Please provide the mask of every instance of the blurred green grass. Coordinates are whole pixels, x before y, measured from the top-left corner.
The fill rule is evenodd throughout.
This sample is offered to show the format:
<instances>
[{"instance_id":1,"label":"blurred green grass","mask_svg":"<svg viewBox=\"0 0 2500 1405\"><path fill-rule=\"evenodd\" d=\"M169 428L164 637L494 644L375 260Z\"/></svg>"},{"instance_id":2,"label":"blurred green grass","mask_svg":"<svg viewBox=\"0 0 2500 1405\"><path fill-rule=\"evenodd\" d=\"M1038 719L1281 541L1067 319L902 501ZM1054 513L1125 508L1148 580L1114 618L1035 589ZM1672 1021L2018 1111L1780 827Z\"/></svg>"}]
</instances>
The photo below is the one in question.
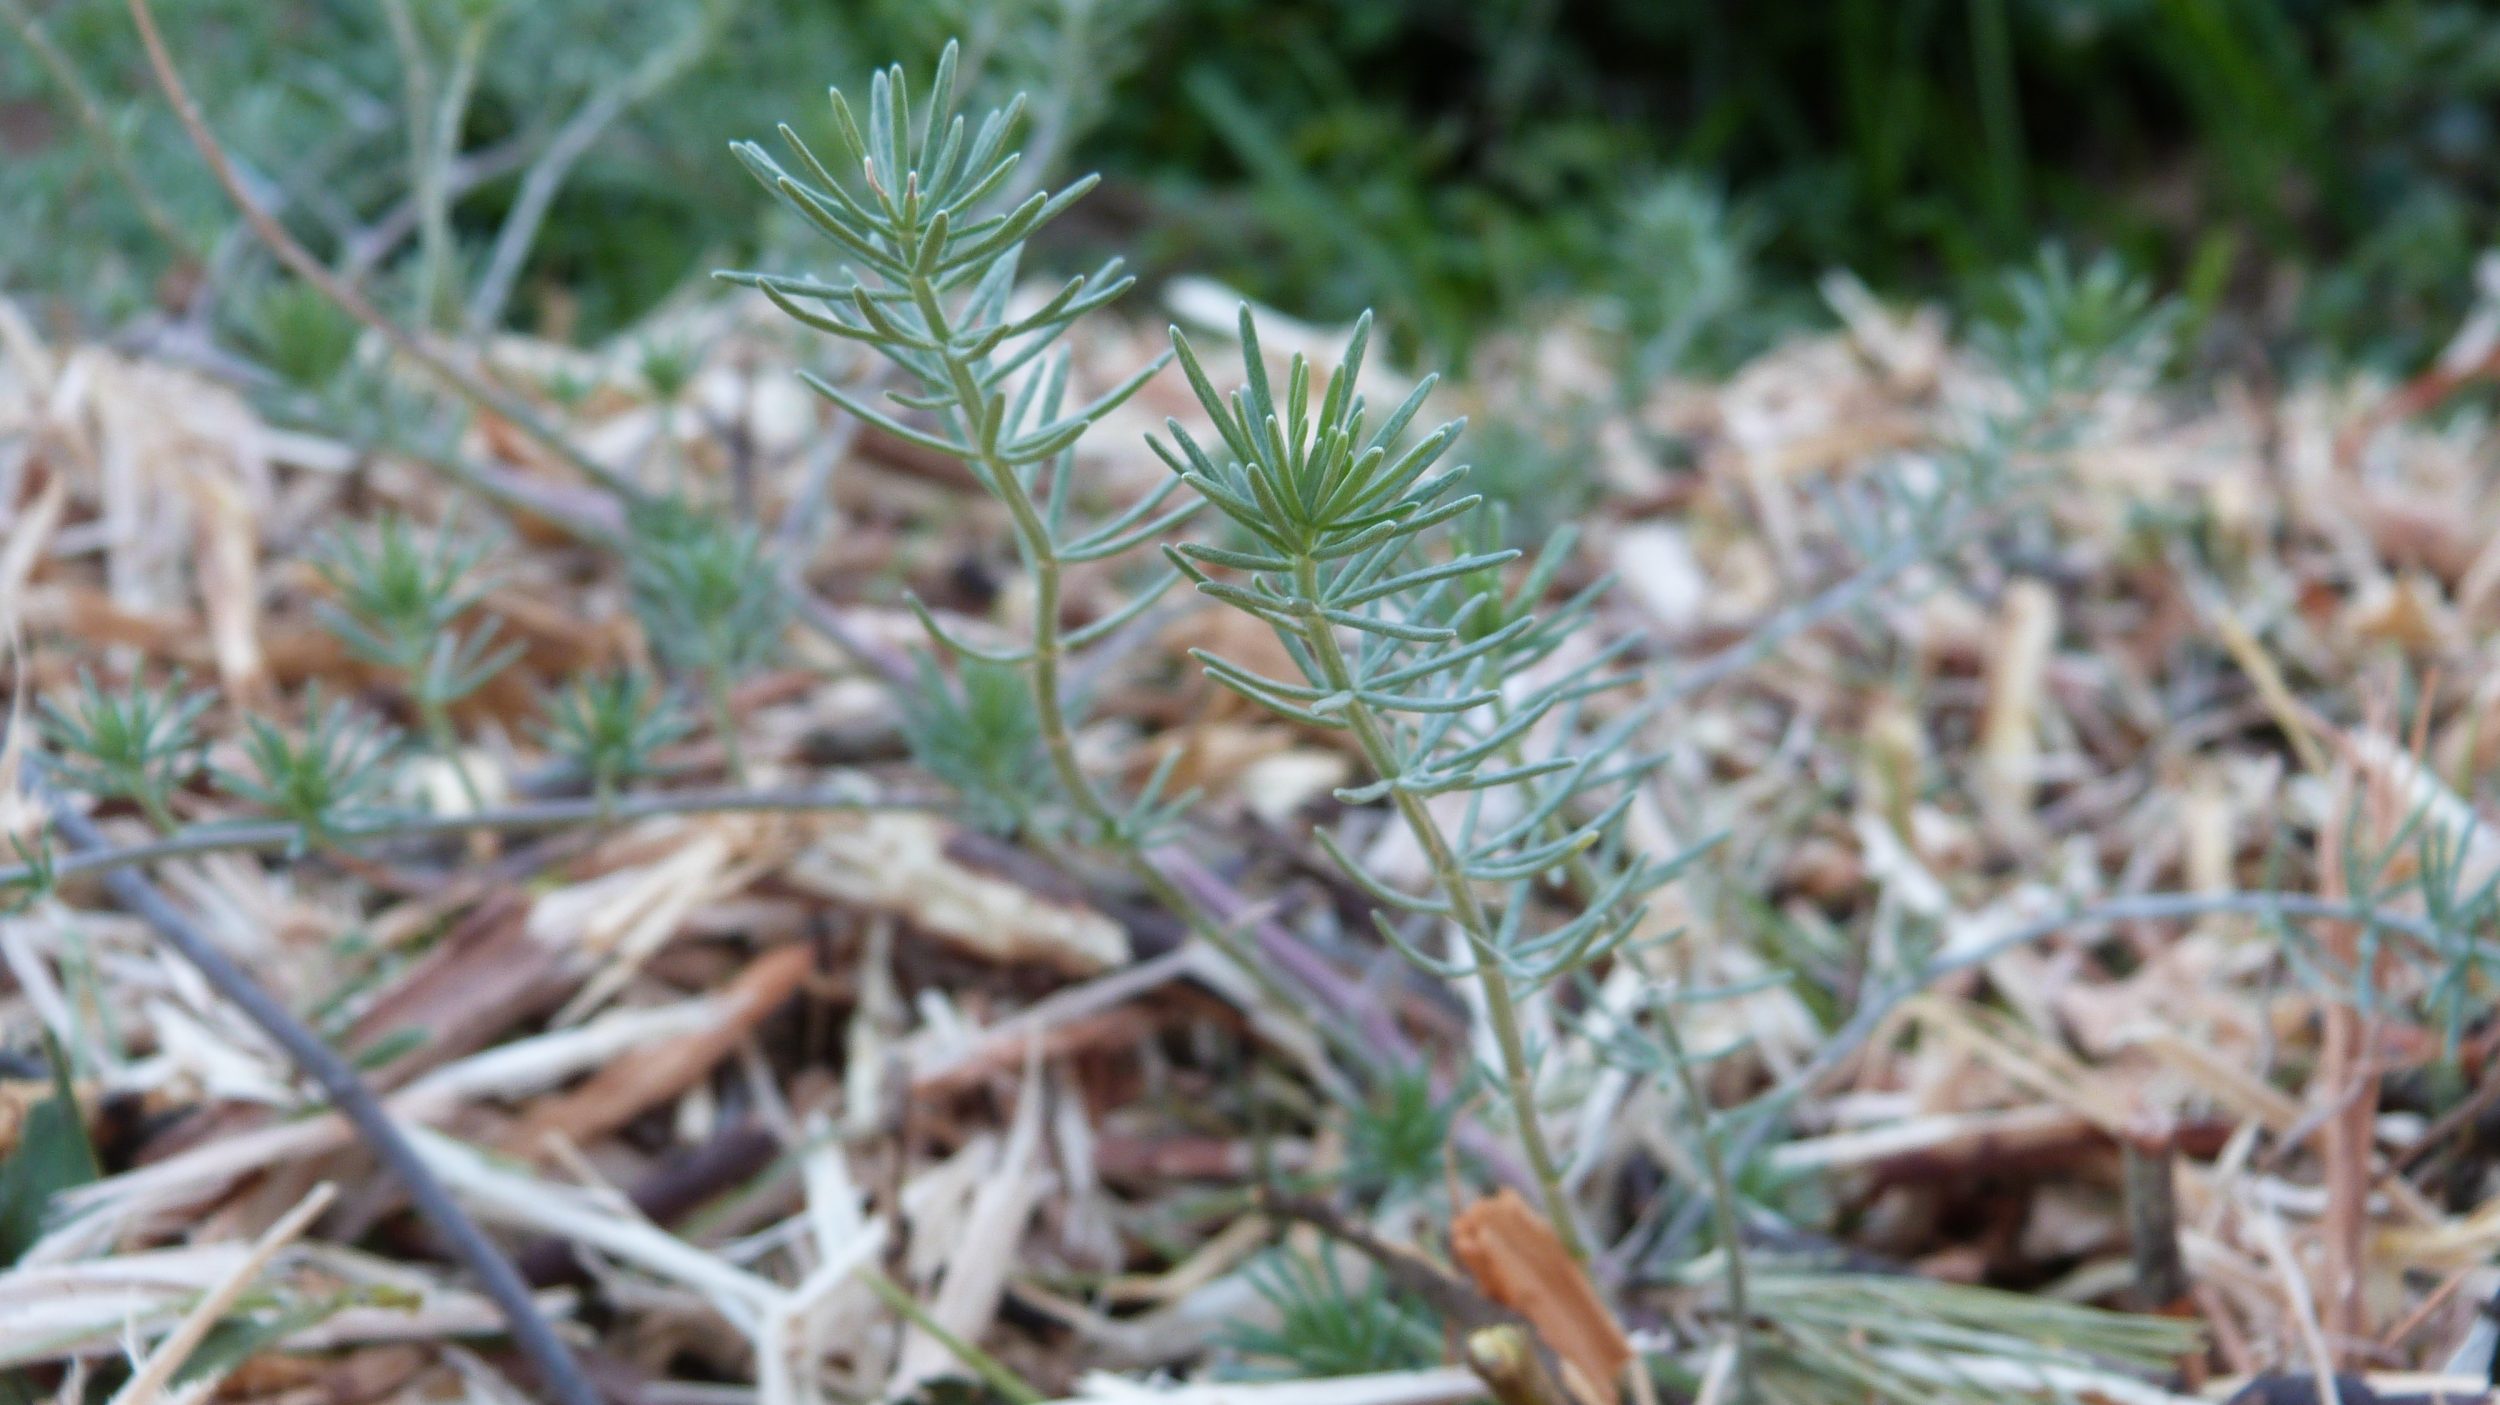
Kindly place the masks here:
<instances>
[{"instance_id":1,"label":"blurred green grass","mask_svg":"<svg viewBox=\"0 0 2500 1405\"><path fill-rule=\"evenodd\" d=\"M1376 305L1404 354L1461 361L1483 337L1568 299L1611 309L1651 361L1670 327L1677 362L1733 353L1801 304L1815 274L1843 265L1901 294L1962 293L2051 240L2116 255L2190 301L2205 331L2395 365L2419 361L2460 315L2500 204L2500 13L2473 4L2382 0L1850 0L1742 6L1698 0L1370 0L874 0L729 0L721 31L700 60L601 138L564 188L527 266L511 320L590 337L628 325L701 271L770 253L782 230L723 149L888 59L923 65L948 33L963 33L990 95L1027 85L1060 165L1102 170L1108 188L1044 257L1141 250L1146 272L1205 271L1286 312L1333 320ZM407 189L400 64L380 4L188 0L162 13L209 114L308 240L336 258ZM172 259L42 57L10 29L0 36L0 287L103 325L175 300ZM424 0L411 6L442 60L463 20L494 10L462 148L477 156L522 149L690 22L696 5ZM148 188L211 270L233 271L232 220L147 82L122 0L5 0L50 34ZM517 172L480 181L452 211L462 258L479 259L517 193ZM1741 271L1745 297L1713 311L1707 336L1687 325L1696 257Z\"/></svg>"}]
</instances>

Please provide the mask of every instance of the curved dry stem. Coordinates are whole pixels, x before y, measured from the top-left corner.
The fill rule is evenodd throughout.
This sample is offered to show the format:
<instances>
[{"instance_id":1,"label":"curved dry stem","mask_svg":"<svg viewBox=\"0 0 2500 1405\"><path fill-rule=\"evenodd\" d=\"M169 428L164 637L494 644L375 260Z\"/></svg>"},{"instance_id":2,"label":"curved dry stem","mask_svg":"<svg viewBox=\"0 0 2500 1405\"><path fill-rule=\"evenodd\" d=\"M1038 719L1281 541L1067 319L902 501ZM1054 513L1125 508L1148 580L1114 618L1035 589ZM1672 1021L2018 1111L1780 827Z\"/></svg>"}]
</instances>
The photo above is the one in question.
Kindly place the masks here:
<instances>
[{"instance_id":1,"label":"curved dry stem","mask_svg":"<svg viewBox=\"0 0 2500 1405\"><path fill-rule=\"evenodd\" d=\"M195 100L176 69L148 0L128 0L128 7L141 38L154 79L210 171L260 241L288 270L384 338L393 350L427 370L447 388L480 411L506 420L532 441L608 491L629 501L640 501L645 494L563 437L525 402L449 359L383 312L358 290L342 280L298 242L246 187L226 150L207 126Z\"/></svg>"},{"instance_id":2,"label":"curved dry stem","mask_svg":"<svg viewBox=\"0 0 2500 1405\"><path fill-rule=\"evenodd\" d=\"M376 1156L401 1182L416 1209L470 1269L503 1316L517 1346L535 1367L547 1392L564 1405L604 1405L604 1401L536 1305L526 1283L511 1262L462 1209L348 1061L304 1025L145 877L125 867L108 872L103 881L116 903L145 922L201 975L208 985L261 1029L323 1092ZM102 833L86 817L55 805L54 827L76 852L109 848Z\"/></svg>"}]
</instances>

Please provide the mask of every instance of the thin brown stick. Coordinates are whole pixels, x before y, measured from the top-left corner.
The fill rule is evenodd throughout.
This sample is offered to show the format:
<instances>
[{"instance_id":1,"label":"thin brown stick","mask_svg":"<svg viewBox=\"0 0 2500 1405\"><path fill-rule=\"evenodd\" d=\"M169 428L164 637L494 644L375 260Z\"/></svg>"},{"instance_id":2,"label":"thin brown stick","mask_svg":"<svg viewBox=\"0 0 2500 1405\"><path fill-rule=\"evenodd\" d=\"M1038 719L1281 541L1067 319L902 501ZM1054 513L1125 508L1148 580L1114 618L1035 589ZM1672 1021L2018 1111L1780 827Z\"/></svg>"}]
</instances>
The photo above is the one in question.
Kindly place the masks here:
<instances>
[{"instance_id":1,"label":"thin brown stick","mask_svg":"<svg viewBox=\"0 0 2500 1405\"><path fill-rule=\"evenodd\" d=\"M2327 1196L2322 1225L2325 1252L2318 1312L2326 1337L2339 1346L2333 1364L2344 1365L2341 1345L2362 1339L2362 1282L2367 1244L2367 1201L2371 1186L2371 1133L2377 1109L2376 1077L2369 1067L2361 1013L2345 1000L2333 999L2323 1011L2324 1034L2317 1082L2333 1111L2322 1121L2319 1138ZM2326 925L2321 936L2329 955L2347 970L2355 969L2360 959L2359 934L2350 923L2337 922ZM2333 803L2318 842L2322 855L2341 852L2346 810ZM2320 864L2319 896L2332 902L2346 898L2343 868L2334 862Z\"/></svg>"},{"instance_id":2,"label":"thin brown stick","mask_svg":"<svg viewBox=\"0 0 2500 1405\"><path fill-rule=\"evenodd\" d=\"M2476 1121L2484 1111L2500 1101L2500 1077L2486 1076L2466 1098L2438 1117L2396 1158L2395 1169L2401 1173L2411 1173L2450 1140Z\"/></svg>"},{"instance_id":3,"label":"thin brown stick","mask_svg":"<svg viewBox=\"0 0 2500 1405\"><path fill-rule=\"evenodd\" d=\"M2192 1285L2179 1242L2175 1182L2177 1139L2172 1129L2162 1128L2122 1143L2124 1198L2138 1306L2148 1311L2166 1311L2188 1296Z\"/></svg>"},{"instance_id":4,"label":"thin brown stick","mask_svg":"<svg viewBox=\"0 0 2500 1405\"><path fill-rule=\"evenodd\" d=\"M141 216L155 234L180 258L195 258L199 250L140 175L126 144L112 125L83 74L51 38L42 21L22 0L0 0L0 17L5 17L66 95L75 114L104 155L109 166L127 190Z\"/></svg>"},{"instance_id":5,"label":"thin brown stick","mask_svg":"<svg viewBox=\"0 0 2500 1405\"><path fill-rule=\"evenodd\" d=\"M415 1207L469 1267L505 1318L514 1340L535 1367L548 1394L565 1405L603 1405L602 1398L529 1295L528 1287L502 1252L467 1215L354 1068L239 965L157 887L134 871L122 869L106 873L103 882L117 904L153 928L162 940L198 971L209 987L263 1031L322 1092L405 1189ZM55 831L72 851L96 849L107 843L91 821L47 794Z\"/></svg>"},{"instance_id":6,"label":"thin brown stick","mask_svg":"<svg viewBox=\"0 0 2500 1405\"><path fill-rule=\"evenodd\" d=\"M394 350L429 371L448 389L482 411L509 422L531 440L620 498L637 502L645 496L640 489L566 440L525 402L448 359L398 323L316 258L254 197L237 172L227 152L207 126L195 100L176 69L148 0L128 0L128 7L141 38L155 80L204 162L260 241L294 274L383 337Z\"/></svg>"}]
</instances>

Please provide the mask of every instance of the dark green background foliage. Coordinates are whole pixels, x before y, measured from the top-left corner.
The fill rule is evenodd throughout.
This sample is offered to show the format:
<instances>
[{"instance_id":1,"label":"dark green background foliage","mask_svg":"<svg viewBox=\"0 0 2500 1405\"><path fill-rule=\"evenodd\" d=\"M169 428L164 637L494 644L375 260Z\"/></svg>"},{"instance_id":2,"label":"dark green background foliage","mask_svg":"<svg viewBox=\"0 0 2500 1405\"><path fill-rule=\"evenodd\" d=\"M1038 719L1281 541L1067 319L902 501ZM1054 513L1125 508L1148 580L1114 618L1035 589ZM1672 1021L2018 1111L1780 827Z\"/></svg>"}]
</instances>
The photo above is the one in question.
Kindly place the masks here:
<instances>
[{"instance_id":1,"label":"dark green background foliage","mask_svg":"<svg viewBox=\"0 0 2500 1405\"><path fill-rule=\"evenodd\" d=\"M947 32L963 34L986 95L1029 86L1048 130L1036 144L1108 182L1041 255L1066 260L1112 246L1143 254L1144 271L1203 270L1285 310L1336 320L1376 304L1398 350L1449 356L1554 300L1594 296L1642 337L1679 314L1657 303L1702 201L1702 234L1751 264L1744 317L1776 316L1821 269L1843 264L1894 290L1957 292L2052 239L2115 251L2208 314L2199 325L2395 360L2419 357L2455 320L2499 201L2500 13L2476 5L2395 0L1840 0L1775 5L1699 0L897 0L870 4L737 0L706 59L602 139L560 199L512 315L527 323L558 305L584 335L622 326L700 270L748 262L783 233L724 146L794 112L821 123L821 91L891 59L922 70ZM187 0L162 7L183 62L219 125L316 243L370 221L404 189L396 59L377 6L356 0ZM0 280L111 320L164 301L164 257L31 51L11 33L0 39ZM515 1L501 8L465 143L475 153L545 128L696 16L697 5ZM122 0L14 0L37 14L89 77L147 179L205 252L231 222L145 81ZM482 249L514 195L508 175L482 184L455 212L462 239ZM413 7L445 37L475 0L427 0ZM1707 357L1743 344L1721 330L1676 350Z\"/></svg>"}]
</instances>

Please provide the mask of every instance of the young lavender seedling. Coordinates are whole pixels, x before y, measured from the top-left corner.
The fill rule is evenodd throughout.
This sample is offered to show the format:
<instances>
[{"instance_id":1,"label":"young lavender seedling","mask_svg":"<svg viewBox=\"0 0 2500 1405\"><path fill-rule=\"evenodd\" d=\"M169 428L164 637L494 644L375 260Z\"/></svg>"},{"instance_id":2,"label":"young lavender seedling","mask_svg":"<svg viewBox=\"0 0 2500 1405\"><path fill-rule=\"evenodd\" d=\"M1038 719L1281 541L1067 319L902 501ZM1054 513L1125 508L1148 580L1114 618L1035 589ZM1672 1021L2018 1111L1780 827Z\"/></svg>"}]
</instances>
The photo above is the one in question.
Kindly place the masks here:
<instances>
[{"instance_id":1,"label":"young lavender seedling","mask_svg":"<svg viewBox=\"0 0 2500 1405\"><path fill-rule=\"evenodd\" d=\"M484 598L490 583L480 568L491 542L464 543L447 527L429 547L420 545L403 518L385 517L370 545L344 533L333 537L316 565L339 599L316 606L320 619L357 656L402 676L429 743L451 768L472 810L484 808L483 796L461 756L449 708L481 687L521 655L518 642L496 642L501 623L491 616L473 630L462 631L456 623Z\"/></svg>"},{"instance_id":2,"label":"young lavender seedling","mask_svg":"<svg viewBox=\"0 0 2500 1405\"><path fill-rule=\"evenodd\" d=\"M1169 528L1181 514L1157 514L1167 488L1098 530L1070 531L1071 449L1092 422L1140 388L1163 362L1149 364L1088 405L1065 407L1069 363L1057 343L1080 317L1120 296L1132 283L1117 259L1067 283L1033 310L1010 311L1023 242L1093 186L1090 176L1055 194L1038 192L1006 211L984 214L984 203L1004 187L1022 159L1007 143L1021 113L1021 99L970 128L953 111L958 49L950 44L939 61L931 98L915 115L899 65L873 77L864 130L839 90L832 93L834 123L845 149L829 167L785 125L780 132L811 180L792 175L751 142L733 148L753 173L852 259L832 281L759 274L723 275L760 290L786 313L812 328L874 347L913 383L891 396L899 407L936 415L940 430L923 430L812 376L808 382L844 409L900 438L959 459L1008 510L1020 553L1036 587L1033 643L1017 650L986 650L947 633L924 608L919 612L936 641L952 654L1026 667L1050 762L1078 811L1102 830L1118 821L1077 760L1062 679L1064 655L1146 609L1168 580L1084 631L1062 631L1063 568L1119 554Z\"/></svg>"},{"instance_id":3,"label":"young lavender seedling","mask_svg":"<svg viewBox=\"0 0 2500 1405\"><path fill-rule=\"evenodd\" d=\"M650 772L653 753L688 734L692 726L686 717L644 672L629 670L602 677L585 678L546 700L540 734L547 746L582 770L603 810L611 806L621 783Z\"/></svg>"},{"instance_id":4,"label":"young lavender seedling","mask_svg":"<svg viewBox=\"0 0 2500 1405\"><path fill-rule=\"evenodd\" d=\"M197 725L214 700L213 694L189 691L179 672L158 688L134 680L125 691L107 690L82 668L77 693L65 702L44 699L38 707L42 737L53 754L52 767L60 782L101 798L124 798L137 805L156 829L167 833L177 827L170 806L172 795L198 771L205 745Z\"/></svg>"},{"instance_id":5,"label":"young lavender seedling","mask_svg":"<svg viewBox=\"0 0 2500 1405\"><path fill-rule=\"evenodd\" d=\"M1559 657L1588 612L1589 594L1569 602L1549 624L1533 608L1558 559L1550 553L1518 591L1503 592L1498 572L1520 553L1445 545L1483 499L1459 492L1467 469L1438 466L1463 427L1455 421L1409 436L1434 382L1428 378L1376 426L1357 388L1370 320L1359 321L1340 365L1314 399L1311 366L1296 354L1279 397L1246 307L1240 321L1245 383L1224 396L1176 328L1173 345L1216 436L1204 446L1175 420L1154 447L1174 473L1240 528L1250 549L1186 542L1168 553L1199 590L1268 624L1300 676L1275 678L1205 650L1193 650L1210 678L1284 718L1350 734L1375 779L1337 793L1346 804L1388 803L1421 848L1432 874L1432 891L1412 894L1378 878L1323 830L1320 844L1379 906L1374 915L1386 940L1436 975L1476 980L1521 1144L1556 1230L1576 1255L1584 1253L1558 1166L1538 1119L1533 1058L1519 1014L1521 1002L1547 983L1605 957L1636 931L1647 896L1692 856L1658 860L1627 853L1620 824L1648 762L1626 755L1640 715L1600 721L1593 707L1627 683L1620 644ZM1402 933L1392 911L1450 927L1464 950L1445 960ZM1540 926L1541 892L1554 881L1568 888L1577 911ZM1532 689L1509 686L1543 665Z\"/></svg>"},{"instance_id":6,"label":"young lavender seedling","mask_svg":"<svg viewBox=\"0 0 2500 1405\"><path fill-rule=\"evenodd\" d=\"M730 778L743 781L745 770L730 694L736 681L762 664L778 645L788 616L787 599L776 583L760 533L672 497L642 505L631 512L630 582L633 608L664 665L700 679Z\"/></svg>"},{"instance_id":7,"label":"young lavender seedling","mask_svg":"<svg viewBox=\"0 0 2500 1405\"><path fill-rule=\"evenodd\" d=\"M247 715L243 749L253 771L249 774L220 769L216 774L223 789L298 827L291 855L334 842L339 829L378 812L376 803L390 788L397 733L338 699L324 706L317 685L305 694L305 726L295 735L261 716Z\"/></svg>"},{"instance_id":8,"label":"young lavender seedling","mask_svg":"<svg viewBox=\"0 0 2500 1405\"><path fill-rule=\"evenodd\" d=\"M752 173L839 250L844 262L830 279L728 272L723 279L758 289L801 324L875 348L903 378L887 409L811 375L807 382L840 407L903 441L956 458L1007 511L1019 556L1033 584L1030 640L1013 648L991 648L965 639L911 601L937 648L960 663L1018 670L1062 812L1080 840L1110 850L1154 900L1231 957L1285 1007L1293 1003L1273 972L1169 878L1150 853L1178 804L1163 797L1168 764L1129 801L1116 800L1084 769L1076 744L1077 706L1066 674L1069 657L1142 616L1178 578L1166 571L1098 619L1072 629L1062 619L1068 568L1118 557L1162 536L1196 510L1197 503L1166 506L1178 485L1168 481L1103 523L1074 521L1075 444L1094 423L1142 387L1169 359L1161 356L1083 404L1071 404L1066 335L1079 319L1119 297L1133 282L1116 258L1061 285L1033 306L1011 306L1025 241L1096 184L1090 176L997 209L1023 161L1010 142L1022 112L1022 98L970 125L954 112L959 50L950 43L938 63L931 95L916 111L899 65L873 76L863 124L839 90L830 95L841 151L827 163L784 125L779 132L800 169L795 175L751 142L732 148Z\"/></svg>"}]
</instances>

